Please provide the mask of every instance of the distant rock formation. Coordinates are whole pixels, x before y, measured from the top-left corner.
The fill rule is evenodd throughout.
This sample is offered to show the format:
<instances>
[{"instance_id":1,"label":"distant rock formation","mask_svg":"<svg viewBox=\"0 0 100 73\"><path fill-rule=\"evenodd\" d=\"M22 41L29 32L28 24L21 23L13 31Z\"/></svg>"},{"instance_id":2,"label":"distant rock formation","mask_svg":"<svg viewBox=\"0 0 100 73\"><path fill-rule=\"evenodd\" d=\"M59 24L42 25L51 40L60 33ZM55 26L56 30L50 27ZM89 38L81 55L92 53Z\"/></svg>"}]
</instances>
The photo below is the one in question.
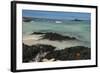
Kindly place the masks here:
<instances>
[{"instance_id":1,"label":"distant rock formation","mask_svg":"<svg viewBox=\"0 0 100 73\"><path fill-rule=\"evenodd\" d=\"M22 18L23 22L29 22L33 20L33 18L31 17L24 17Z\"/></svg>"},{"instance_id":2,"label":"distant rock formation","mask_svg":"<svg viewBox=\"0 0 100 73\"><path fill-rule=\"evenodd\" d=\"M84 21L79 19L75 18L77 19L72 20L75 21Z\"/></svg>"}]
</instances>

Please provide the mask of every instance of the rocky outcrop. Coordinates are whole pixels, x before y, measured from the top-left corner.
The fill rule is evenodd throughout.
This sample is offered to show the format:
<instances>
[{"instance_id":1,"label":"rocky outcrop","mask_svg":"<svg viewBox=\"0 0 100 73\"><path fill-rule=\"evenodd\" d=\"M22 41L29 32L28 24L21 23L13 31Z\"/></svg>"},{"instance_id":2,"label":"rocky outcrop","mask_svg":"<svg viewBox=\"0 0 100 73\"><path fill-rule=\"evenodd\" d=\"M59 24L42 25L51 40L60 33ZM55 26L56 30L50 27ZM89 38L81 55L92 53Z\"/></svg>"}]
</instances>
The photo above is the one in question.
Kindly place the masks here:
<instances>
[{"instance_id":1,"label":"rocky outcrop","mask_svg":"<svg viewBox=\"0 0 100 73\"><path fill-rule=\"evenodd\" d=\"M42 37L42 39L46 39L54 41L58 41L69 40L78 40L74 37L66 36L56 33L50 32L43 32L45 33L39 32L34 32L31 34L38 34L36 35L40 34L44 34Z\"/></svg>"},{"instance_id":2,"label":"rocky outcrop","mask_svg":"<svg viewBox=\"0 0 100 73\"><path fill-rule=\"evenodd\" d=\"M57 48L50 45L46 45L40 44L30 46L23 44L23 62L35 61L34 60L34 59L39 53L41 55L47 52L51 52L55 50L53 49ZM42 57L41 56L41 58L42 58Z\"/></svg>"},{"instance_id":3,"label":"rocky outcrop","mask_svg":"<svg viewBox=\"0 0 100 73\"><path fill-rule=\"evenodd\" d=\"M61 61L68 60L81 60L90 59L91 58L90 49L90 48L82 46L76 46L74 47L66 48L62 50L56 50L47 54L45 57L45 58L50 59L55 58L55 60L63 60Z\"/></svg>"},{"instance_id":4,"label":"rocky outcrop","mask_svg":"<svg viewBox=\"0 0 100 73\"><path fill-rule=\"evenodd\" d=\"M53 59L53 61L62 60L60 61L73 60L84 60L92 58L91 57L91 52L90 48L82 46L78 46L67 48L60 50L55 50L56 47L50 45L38 44L30 46L23 44L23 62L26 62L24 63L32 61L33 62L37 62L35 61L41 62L45 60L43 59L47 59L48 61Z\"/></svg>"}]
</instances>

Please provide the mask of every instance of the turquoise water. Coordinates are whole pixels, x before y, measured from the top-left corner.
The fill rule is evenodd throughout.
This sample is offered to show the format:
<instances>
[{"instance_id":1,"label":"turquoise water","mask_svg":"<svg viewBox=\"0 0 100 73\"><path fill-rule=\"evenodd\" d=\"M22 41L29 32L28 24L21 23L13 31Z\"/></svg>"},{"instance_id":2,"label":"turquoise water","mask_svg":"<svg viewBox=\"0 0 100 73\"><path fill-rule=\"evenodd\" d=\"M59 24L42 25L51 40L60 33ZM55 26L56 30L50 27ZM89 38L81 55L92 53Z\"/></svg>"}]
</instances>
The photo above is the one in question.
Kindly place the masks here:
<instances>
[{"instance_id":1,"label":"turquoise water","mask_svg":"<svg viewBox=\"0 0 100 73\"><path fill-rule=\"evenodd\" d=\"M48 22L38 21L24 22L23 23L22 28L23 26L22 32L23 30L23 36L25 34L29 34L33 32L54 32L59 33L65 35L73 36L77 38L82 41L84 41L90 43L90 38L91 40L90 34L91 36L90 31L91 33L90 27L91 27L90 25L90 21L74 21L68 20L66 21L62 21L59 23L54 22L50 22L46 21Z\"/></svg>"}]
</instances>

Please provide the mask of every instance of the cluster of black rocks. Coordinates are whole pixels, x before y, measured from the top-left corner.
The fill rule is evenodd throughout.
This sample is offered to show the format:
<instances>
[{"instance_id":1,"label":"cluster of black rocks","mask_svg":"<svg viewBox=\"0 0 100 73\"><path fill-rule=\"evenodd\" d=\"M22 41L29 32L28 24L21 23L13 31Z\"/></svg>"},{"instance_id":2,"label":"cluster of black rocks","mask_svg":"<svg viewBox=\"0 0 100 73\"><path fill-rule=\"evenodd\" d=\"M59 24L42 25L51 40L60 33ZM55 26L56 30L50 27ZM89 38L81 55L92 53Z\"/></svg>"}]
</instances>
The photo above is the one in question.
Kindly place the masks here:
<instances>
[{"instance_id":1,"label":"cluster of black rocks","mask_svg":"<svg viewBox=\"0 0 100 73\"><path fill-rule=\"evenodd\" d=\"M60 50L56 50L48 53L48 54L44 57L48 59L55 58L55 60L60 60L64 61L65 60L79 60L90 59L90 48L85 47L81 46L77 46L73 47L67 48Z\"/></svg>"},{"instance_id":2,"label":"cluster of black rocks","mask_svg":"<svg viewBox=\"0 0 100 73\"><path fill-rule=\"evenodd\" d=\"M35 59L37 55L38 54L42 55L43 54L46 52L47 54L43 56L38 57L40 58L38 62L42 62L43 59L49 59L47 60L54 58L55 60L53 61L62 60L60 61L73 60L84 60L92 58L91 57L90 48L82 46L78 46L67 48L60 50L56 50L55 51L56 47L49 45L38 44L30 46L23 44L23 62L26 62L24 63L32 61L35 62Z\"/></svg>"},{"instance_id":3,"label":"cluster of black rocks","mask_svg":"<svg viewBox=\"0 0 100 73\"><path fill-rule=\"evenodd\" d=\"M35 61L34 60L34 59L37 55L38 54L43 54L45 52L51 52L55 50L53 49L57 48L50 45L45 45L39 44L30 46L23 44L23 62Z\"/></svg>"},{"instance_id":4,"label":"cluster of black rocks","mask_svg":"<svg viewBox=\"0 0 100 73\"><path fill-rule=\"evenodd\" d=\"M65 36L58 33L50 32L34 32L31 34L38 34L36 35L41 34L45 34L43 35L42 35L42 39L46 39L54 41L58 41L69 40L77 40L75 37Z\"/></svg>"},{"instance_id":5,"label":"cluster of black rocks","mask_svg":"<svg viewBox=\"0 0 100 73\"><path fill-rule=\"evenodd\" d=\"M29 22L33 20L33 18L31 17L24 17L22 18L23 22Z\"/></svg>"}]
</instances>

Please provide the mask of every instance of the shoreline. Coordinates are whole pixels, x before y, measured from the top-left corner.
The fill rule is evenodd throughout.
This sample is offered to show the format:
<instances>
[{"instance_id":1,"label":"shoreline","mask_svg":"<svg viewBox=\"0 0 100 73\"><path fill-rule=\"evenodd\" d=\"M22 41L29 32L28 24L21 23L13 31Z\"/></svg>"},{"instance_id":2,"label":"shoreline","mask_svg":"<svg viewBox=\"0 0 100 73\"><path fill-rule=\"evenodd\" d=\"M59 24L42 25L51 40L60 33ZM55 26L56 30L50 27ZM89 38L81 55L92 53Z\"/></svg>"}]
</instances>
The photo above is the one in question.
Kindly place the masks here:
<instances>
[{"instance_id":1,"label":"shoreline","mask_svg":"<svg viewBox=\"0 0 100 73\"><path fill-rule=\"evenodd\" d=\"M31 35L29 35L23 36L23 38L22 42L25 44L30 46L38 44L44 44L51 45L55 46L60 49L61 48L65 48L68 47L66 48L77 46L85 46L85 43L77 40L68 40L58 41L54 41L46 39L41 39L42 37L42 35L38 34L40 35L33 34ZM88 47L87 45L86 47Z\"/></svg>"}]
</instances>

